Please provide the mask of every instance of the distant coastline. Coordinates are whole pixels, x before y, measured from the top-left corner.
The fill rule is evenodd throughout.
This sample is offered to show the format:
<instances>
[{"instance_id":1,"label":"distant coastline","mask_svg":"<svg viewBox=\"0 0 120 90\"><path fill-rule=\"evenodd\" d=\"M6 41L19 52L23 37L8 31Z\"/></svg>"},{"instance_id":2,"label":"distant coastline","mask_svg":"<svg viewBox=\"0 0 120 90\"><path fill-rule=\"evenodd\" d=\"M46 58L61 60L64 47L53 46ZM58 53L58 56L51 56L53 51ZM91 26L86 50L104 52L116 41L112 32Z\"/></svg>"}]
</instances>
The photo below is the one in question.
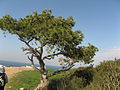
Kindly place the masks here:
<instances>
[{"instance_id":1,"label":"distant coastline","mask_svg":"<svg viewBox=\"0 0 120 90\"><path fill-rule=\"evenodd\" d=\"M12 61L0 60L0 64L4 65L5 66L12 66L16 67L27 66L31 66L31 64L29 63L16 62ZM60 68L60 66L57 66L47 65L47 68L50 68L56 70ZM39 66L37 63L36 66Z\"/></svg>"}]
</instances>

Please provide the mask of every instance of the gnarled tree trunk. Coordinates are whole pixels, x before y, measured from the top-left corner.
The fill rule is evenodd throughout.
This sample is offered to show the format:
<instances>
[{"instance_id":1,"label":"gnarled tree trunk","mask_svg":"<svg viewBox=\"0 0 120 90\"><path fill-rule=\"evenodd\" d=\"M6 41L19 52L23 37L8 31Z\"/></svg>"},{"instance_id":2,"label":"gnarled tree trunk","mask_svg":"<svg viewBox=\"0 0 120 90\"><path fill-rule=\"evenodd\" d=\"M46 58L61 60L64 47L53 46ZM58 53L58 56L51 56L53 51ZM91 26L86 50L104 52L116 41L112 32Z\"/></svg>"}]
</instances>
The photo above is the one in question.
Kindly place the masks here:
<instances>
[{"instance_id":1,"label":"gnarled tree trunk","mask_svg":"<svg viewBox=\"0 0 120 90\"><path fill-rule=\"evenodd\" d=\"M37 87L35 90L41 90L46 87L49 83L47 76L48 75L42 74L40 85L39 83Z\"/></svg>"},{"instance_id":2,"label":"gnarled tree trunk","mask_svg":"<svg viewBox=\"0 0 120 90\"><path fill-rule=\"evenodd\" d=\"M37 88L34 90L41 90L46 87L47 87L48 83L49 85L48 76L47 78L48 71L47 71L44 63L43 60L39 60L40 68L41 72L42 70L41 75L41 80L40 84L38 84Z\"/></svg>"}]
</instances>

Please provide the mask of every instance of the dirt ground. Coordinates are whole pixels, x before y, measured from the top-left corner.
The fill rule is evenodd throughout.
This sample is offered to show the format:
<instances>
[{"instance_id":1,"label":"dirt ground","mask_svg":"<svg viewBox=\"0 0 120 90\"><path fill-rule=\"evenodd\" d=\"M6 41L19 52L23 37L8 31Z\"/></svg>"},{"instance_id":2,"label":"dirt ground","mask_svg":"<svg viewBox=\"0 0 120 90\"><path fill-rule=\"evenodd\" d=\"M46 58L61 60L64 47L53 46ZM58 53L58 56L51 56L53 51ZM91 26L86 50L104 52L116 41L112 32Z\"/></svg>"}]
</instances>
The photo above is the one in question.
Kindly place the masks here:
<instances>
[{"instance_id":1,"label":"dirt ground","mask_svg":"<svg viewBox=\"0 0 120 90\"><path fill-rule=\"evenodd\" d=\"M29 67L5 67L6 75L7 73L8 78L10 78L15 75L15 74L24 70L33 70L33 68L28 66Z\"/></svg>"}]
</instances>

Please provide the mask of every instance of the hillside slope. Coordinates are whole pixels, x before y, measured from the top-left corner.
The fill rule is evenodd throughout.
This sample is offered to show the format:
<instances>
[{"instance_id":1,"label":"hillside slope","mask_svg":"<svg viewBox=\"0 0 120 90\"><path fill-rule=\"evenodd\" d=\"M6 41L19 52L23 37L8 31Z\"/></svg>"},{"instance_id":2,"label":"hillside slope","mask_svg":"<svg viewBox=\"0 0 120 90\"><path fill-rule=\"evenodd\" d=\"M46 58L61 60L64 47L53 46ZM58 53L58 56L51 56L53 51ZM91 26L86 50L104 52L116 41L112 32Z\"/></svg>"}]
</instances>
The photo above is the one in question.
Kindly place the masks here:
<instances>
[{"instance_id":1,"label":"hillside slope","mask_svg":"<svg viewBox=\"0 0 120 90\"><path fill-rule=\"evenodd\" d=\"M106 61L102 63L98 66L94 68L90 67L82 68L75 69L68 72L66 73L68 74L63 73L64 77L62 78L60 78L56 80L56 78L52 79L50 85L44 90L120 90L120 59L113 61Z\"/></svg>"},{"instance_id":2,"label":"hillside slope","mask_svg":"<svg viewBox=\"0 0 120 90\"><path fill-rule=\"evenodd\" d=\"M49 79L50 81L49 85L43 90L120 90L120 59L113 61L107 61L102 63L98 66L94 68L90 66L91 67L82 67L65 72L54 76ZM6 87L7 90L19 90L19 88L26 88L26 90L34 90L35 86L36 87L40 80L39 79L40 74L38 72L34 71L24 71L17 74L12 78L10 80ZM49 70L49 72L54 72L51 70Z\"/></svg>"},{"instance_id":3,"label":"hillside slope","mask_svg":"<svg viewBox=\"0 0 120 90\"><path fill-rule=\"evenodd\" d=\"M98 66L95 68L95 74L92 82L91 83L85 90L87 89L88 90L99 90L97 89L102 90L120 90L120 59L113 61L107 61L102 63Z\"/></svg>"}]
</instances>

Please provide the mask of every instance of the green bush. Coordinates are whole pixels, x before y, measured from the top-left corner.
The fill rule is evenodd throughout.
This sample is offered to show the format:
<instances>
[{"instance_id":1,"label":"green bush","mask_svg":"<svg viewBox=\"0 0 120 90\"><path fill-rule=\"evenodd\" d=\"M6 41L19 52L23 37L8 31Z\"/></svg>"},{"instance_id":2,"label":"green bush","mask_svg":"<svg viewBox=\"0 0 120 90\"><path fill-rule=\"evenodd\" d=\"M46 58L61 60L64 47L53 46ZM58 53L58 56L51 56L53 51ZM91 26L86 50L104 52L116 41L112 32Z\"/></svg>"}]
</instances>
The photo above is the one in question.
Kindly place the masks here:
<instances>
[{"instance_id":1,"label":"green bush","mask_svg":"<svg viewBox=\"0 0 120 90\"><path fill-rule=\"evenodd\" d=\"M93 75L94 73L93 68L89 67L85 68L80 68L71 70L60 74L56 75L50 79L50 83L49 83L48 87L47 87L43 90L81 90L85 87L90 84L90 83L93 79Z\"/></svg>"},{"instance_id":2,"label":"green bush","mask_svg":"<svg viewBox=\"0 0 120 90\"><path fill-rule=\"evenodd\" d=\"M100 90L98 89L107 90L119 90L120 88L120 59L119 59L115 61L107 61L103 62L98 66L95 68L95 75L93 79L93 83L92 81L91 83L88 87L87 86L85 90Z\"/></svg>"},{"instance_id":3,"label":"green bush","mask_svg":"<svg viewBox=\"0 0 120 90\"><path fill-rule=\"evenodd\" d=\"M67 75L65 72L62 76L62 74L56 75L54 79L52 78L49 85L46 90L119 90L120 88L120 58L119 60L113 61L107 61L103 62L98 66L94 68L90 67L80 68L69 71L69 74L67 71ZM57 76L57 80L56 78Z\"/></svg>"}]
</instances>

